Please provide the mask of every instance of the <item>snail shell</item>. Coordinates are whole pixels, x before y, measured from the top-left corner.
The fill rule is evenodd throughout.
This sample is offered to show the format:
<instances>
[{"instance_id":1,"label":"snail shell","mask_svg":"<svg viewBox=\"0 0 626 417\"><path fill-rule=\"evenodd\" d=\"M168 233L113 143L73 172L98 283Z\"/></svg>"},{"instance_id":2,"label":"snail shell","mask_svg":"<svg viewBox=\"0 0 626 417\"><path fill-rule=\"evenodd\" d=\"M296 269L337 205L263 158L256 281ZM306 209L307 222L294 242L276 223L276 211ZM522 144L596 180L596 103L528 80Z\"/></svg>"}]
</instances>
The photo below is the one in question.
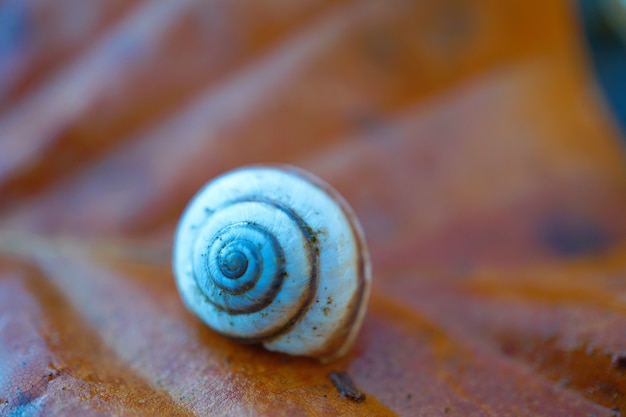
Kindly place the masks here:
<instances>
[{"instance_id":1,"label":"snail shell","mask_svg":"<svg viewBox=\"0 0 626 417\"><path fill-rule=\"evenodd\" d=\"M175 236L173 265L178 288L187 307L213 329L231 338L247 342L261 342L269 350L314 357L327 361L345 354L351 346L361 326L369 297L371 279L370 262L362 231L351 209L340 195L322 180L298 168L287 166L250 166L229 172L208 183L190 202L181 219Z\"/></svg>"}]
</instances>

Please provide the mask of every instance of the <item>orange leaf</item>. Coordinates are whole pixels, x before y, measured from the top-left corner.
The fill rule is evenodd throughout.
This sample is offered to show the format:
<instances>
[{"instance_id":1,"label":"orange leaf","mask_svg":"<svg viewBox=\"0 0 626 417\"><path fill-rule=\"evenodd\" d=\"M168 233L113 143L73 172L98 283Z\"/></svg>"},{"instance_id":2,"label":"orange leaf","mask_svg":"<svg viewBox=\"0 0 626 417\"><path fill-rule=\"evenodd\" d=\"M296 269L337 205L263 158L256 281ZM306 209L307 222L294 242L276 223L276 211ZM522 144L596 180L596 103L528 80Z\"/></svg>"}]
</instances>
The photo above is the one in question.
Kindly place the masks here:
<instances>
[{"instance_id":1,"label":"orange leaf","mask_svg":"<svg viewBox=\"0 0 626 417\"><path fill-rule=\"evenodd\" d=\"M0 4L0 41L0 103L0 415L225 415L614 416L626 413L626 166L615 127L594 87L572 4L563 0L539 5L521 0L348 2L245 2L155 1L133 4L117 1L8 1ZM269 352L258 346L238 344L215 333L182 306L170 267L172 234L181 212L195 191L214 176L242 164L287 162L307 168L335 186L355 209L364 226L374 266L374 289L363 329L349 355L329 364ZM343 397L329 376L345 371L366 399L361 403Z\"/></svg>"}]
</instances>

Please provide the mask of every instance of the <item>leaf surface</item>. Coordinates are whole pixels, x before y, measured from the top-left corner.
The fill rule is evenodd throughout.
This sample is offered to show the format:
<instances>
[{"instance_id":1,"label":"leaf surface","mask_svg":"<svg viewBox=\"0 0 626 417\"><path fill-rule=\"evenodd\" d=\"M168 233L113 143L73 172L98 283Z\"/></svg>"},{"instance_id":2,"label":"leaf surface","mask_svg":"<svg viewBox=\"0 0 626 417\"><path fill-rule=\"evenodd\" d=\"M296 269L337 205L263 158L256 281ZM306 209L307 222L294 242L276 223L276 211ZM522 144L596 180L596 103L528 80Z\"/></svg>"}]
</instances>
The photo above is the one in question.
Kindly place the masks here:
<instances>
[{"instance_id":1,"label":"leaf surface","mask_svg":"<svg viewBox=\"0 0 626 417\"><path fill-rule=\"evenodd\" d=\"M621 140L592 79L574 9L569 1L536 4L520 1L263 2L175 1L134 2L0 2L6 42L0 45L0 415L174 415L225 415L616 416L626 413L626 168ZM182 306L170 267L172 236L178 217L193 194L210 178L236 166L258 162L292 163L318 174L344 194L363 223L374 266L374 288L364 327L349 355L329 364L268 352L259 346L238 344L215 334ZM328 376L344 370L367 396L361 404L342 397Z\"/></svg>"}]
</instances>

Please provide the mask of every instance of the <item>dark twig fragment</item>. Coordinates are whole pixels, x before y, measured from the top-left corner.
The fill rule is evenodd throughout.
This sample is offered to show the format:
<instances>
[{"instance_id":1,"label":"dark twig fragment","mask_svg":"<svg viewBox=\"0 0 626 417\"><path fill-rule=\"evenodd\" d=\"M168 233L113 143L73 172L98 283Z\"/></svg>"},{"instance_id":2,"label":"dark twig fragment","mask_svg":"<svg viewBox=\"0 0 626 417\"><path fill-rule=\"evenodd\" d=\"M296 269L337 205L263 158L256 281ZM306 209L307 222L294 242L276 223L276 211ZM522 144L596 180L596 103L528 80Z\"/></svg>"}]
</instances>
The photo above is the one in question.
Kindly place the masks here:
<instances>
[{"instance_id":1,"label":"dark twig fragment","mask_svg":"<svg viewBox=\"0 0 626 417\"><path fill-rule=\"evenodd\" d=\"M351 378L347 372L336 372L334 371L329 374L329 378L336 388L340 393L343 397L354 401L360 403L365 400L365 394L357 389L354 384Z\"/></svg>"}]
</instances>

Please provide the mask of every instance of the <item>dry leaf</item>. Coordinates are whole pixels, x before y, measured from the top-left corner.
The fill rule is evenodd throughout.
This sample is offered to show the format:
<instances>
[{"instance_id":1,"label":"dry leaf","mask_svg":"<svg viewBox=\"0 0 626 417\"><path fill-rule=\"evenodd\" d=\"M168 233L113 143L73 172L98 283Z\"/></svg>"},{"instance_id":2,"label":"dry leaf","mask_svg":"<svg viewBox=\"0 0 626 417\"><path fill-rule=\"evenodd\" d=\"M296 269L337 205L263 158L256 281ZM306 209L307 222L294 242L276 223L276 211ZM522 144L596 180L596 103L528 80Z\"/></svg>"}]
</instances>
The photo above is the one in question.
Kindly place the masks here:
<instances>
[{"instance_id":1,"label":"dry leaf","mask_svg":"<svg viewBox=\"0 0 626 417\"><path fill-rule=\"evenodd\" d=\"M619 416L626 411L626 165L616 129L593 83L573 5L563 0L539 5L521 0L347 2L146 1L142 2L4 0L0 10L0 415L289 415L542 416ZM286 162L305 167L334 185L352 204L365 228L374 264L374 290L364 327L350 355L327 365L229 341L207 328L181 304L170 268L172 232L184 205L203 183L227 169L253 162ZM361 404L342 397L328 375L345 371L366 397Z\"/></svg>"}]
</instances>

